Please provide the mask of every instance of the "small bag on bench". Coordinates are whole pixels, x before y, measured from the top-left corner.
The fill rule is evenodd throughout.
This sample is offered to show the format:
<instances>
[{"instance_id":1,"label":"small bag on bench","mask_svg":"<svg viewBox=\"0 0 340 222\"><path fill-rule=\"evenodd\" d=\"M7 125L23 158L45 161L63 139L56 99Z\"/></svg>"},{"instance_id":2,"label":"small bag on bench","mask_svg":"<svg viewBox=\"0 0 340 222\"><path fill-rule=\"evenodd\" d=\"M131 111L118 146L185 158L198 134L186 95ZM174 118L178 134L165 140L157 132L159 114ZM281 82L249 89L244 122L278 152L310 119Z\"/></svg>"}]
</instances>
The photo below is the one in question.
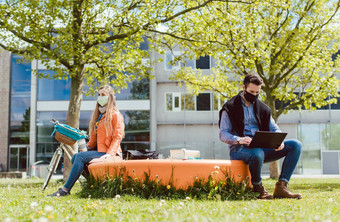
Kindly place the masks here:
<instances>
[{"instance_id":1,"label":"small bag on bench","mask_svg":"<svg viewBox=\"0 0 340 222\"><path fill-rule=\"evenodd\" d=\"M158 159L158 155L159 155L156 151L142 150L128 150L123 152L123 159L128 160L148 159Z\"/></svg>"}]
</instances>

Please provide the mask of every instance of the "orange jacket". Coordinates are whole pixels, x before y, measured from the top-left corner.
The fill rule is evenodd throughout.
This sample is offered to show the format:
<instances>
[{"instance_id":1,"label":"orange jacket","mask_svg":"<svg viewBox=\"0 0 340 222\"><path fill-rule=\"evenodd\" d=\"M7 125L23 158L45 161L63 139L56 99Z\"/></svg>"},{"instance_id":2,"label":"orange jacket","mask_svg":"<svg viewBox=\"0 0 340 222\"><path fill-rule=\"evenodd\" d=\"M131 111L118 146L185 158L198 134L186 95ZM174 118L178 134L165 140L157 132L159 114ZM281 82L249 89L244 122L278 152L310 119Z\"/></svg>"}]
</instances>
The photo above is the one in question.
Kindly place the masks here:
<instances>
[{"instance_id":1,"label":"orange jacket","mask_svg":"<svg viewBox=\"0 0 340 222\"><path fill-rule=\"evenodd\" d=\"M121 127L122 129L124 123L123 120L123 116L118 112L114 112L113 114L112 123L111 121L113 132L107 136L106 134L106 130L104 124L106 113L104 115L97 125L97 129L96 132L91 131L90 139L87 145L93 150L96 146L98 152L102 152L113 155L114 156L118 153L122 152L120 145L123 136L122 134Z\"/></svg>"}]
</instances>

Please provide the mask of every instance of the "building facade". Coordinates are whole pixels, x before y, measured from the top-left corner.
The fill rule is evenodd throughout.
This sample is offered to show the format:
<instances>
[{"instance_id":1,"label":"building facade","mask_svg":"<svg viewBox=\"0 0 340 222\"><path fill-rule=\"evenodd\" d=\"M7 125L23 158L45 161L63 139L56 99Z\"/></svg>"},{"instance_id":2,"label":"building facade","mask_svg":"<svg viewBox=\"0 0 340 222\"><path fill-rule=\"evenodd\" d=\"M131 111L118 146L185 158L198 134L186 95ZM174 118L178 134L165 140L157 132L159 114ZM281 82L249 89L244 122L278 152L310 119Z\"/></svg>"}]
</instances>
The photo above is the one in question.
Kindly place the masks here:
<instances>
[{"instance_id":1,"label":"building facade","mask_svg":"<svg viewBox=\"0 0 340 222\"><path fill-rule=\"evenodd\" d=\"M147 149L156 150L164 158L168 157L171 149L178 149L182 148L200 150L202 159L230 159L227 145L219 141L218 112L224 102L219 96L211 92L203 92L196 96L189 93L185 87L179 87L177 83L169 80L170 75L182 64L168 65L173 55L168 51L164 56L153 52L150 59L155 60L162 58L164 62L155 64L153 73L154 79L129 83L128 88L116 94L117 104L125 119L126 135L122 143L123 150L132 149ZM3 126L0 130L0 137L6 139L0 140L0 162L2 171L27 171L31 165L39 161L49 162L52 155L58 144L51 135L54 126L49 122L53 117L63 123L66 119L70 88L70 80L39 79L30 71L33 70L50 75L54 74L37 61L28 62L20 61L20 57L2 50L0 56L0 64L2 68L0 72L1 107L0 122ZM296 138L303 142L303 152L296 170L297 174L339 174L340 149L337 135L340 130L340 102L312 112L305 110L301 112L292 112L279 118L278 123L282 131L288 132L288 138ZM84 96L81 108L80 119L80 129L87 130L89 120L96 102L93 96ZM216 61L207 56L197 60L187 61L186 65L202 70L204 74L209 74ZM268 171L268 167L264 167L264 173Z\"/></svg>"}]
</instances>

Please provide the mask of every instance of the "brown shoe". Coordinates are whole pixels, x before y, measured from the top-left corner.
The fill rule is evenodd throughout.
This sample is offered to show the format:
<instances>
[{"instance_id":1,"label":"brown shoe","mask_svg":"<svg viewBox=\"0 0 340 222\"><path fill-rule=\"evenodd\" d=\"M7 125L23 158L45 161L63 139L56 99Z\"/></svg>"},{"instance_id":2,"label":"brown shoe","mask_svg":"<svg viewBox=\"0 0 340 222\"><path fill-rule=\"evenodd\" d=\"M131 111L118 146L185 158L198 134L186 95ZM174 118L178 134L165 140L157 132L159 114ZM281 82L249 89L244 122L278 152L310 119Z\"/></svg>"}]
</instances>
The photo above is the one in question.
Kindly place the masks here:
<instances>
[{"instance_id":1,"label":"brown shoe","mask_svg":"<svg viewBox=\"0 0 340 222\"><path fill-rule=\"evenodd\" d=\"M261 183L257 185L253 185L253 192L259 193L260 195L256 198L261 199L273 199L273 196L268 193L263 186L262 183Z\"/></svg>"},{"instance_id":2,"label":"brown shoe","mask_svg":"<svg viewBox=\"0 0 340 222\"><path fill-rule=\"evenodd\" d=\"M276 184L276 185L273 196L275 197L273 198L288 198L301 199L302 197L302 195L298 193L297 194L293 194L289 191L287 187L288 183L284 181L278 181Z\"/></svg>"}]
</instances>

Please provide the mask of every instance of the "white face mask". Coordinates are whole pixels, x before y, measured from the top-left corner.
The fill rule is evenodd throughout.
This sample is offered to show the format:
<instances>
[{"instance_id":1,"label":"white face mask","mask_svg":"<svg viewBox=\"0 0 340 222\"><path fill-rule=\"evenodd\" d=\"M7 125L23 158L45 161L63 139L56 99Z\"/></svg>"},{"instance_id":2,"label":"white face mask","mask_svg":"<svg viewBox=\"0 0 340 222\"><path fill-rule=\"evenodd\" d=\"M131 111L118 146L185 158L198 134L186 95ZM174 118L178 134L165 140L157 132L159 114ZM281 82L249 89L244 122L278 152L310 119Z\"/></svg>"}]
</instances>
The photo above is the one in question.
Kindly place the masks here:
<instances>
[{"instance_id":1,"label":"white face mask","mask_svg":"<svg viewBox=\"0 0 340 222\"><path fill-rule=\"evenodd\" d=\"M97 101L97 103L101 106L105 106L108 102L108 96L98 96Z\"/></svg>"}]
</instances>

